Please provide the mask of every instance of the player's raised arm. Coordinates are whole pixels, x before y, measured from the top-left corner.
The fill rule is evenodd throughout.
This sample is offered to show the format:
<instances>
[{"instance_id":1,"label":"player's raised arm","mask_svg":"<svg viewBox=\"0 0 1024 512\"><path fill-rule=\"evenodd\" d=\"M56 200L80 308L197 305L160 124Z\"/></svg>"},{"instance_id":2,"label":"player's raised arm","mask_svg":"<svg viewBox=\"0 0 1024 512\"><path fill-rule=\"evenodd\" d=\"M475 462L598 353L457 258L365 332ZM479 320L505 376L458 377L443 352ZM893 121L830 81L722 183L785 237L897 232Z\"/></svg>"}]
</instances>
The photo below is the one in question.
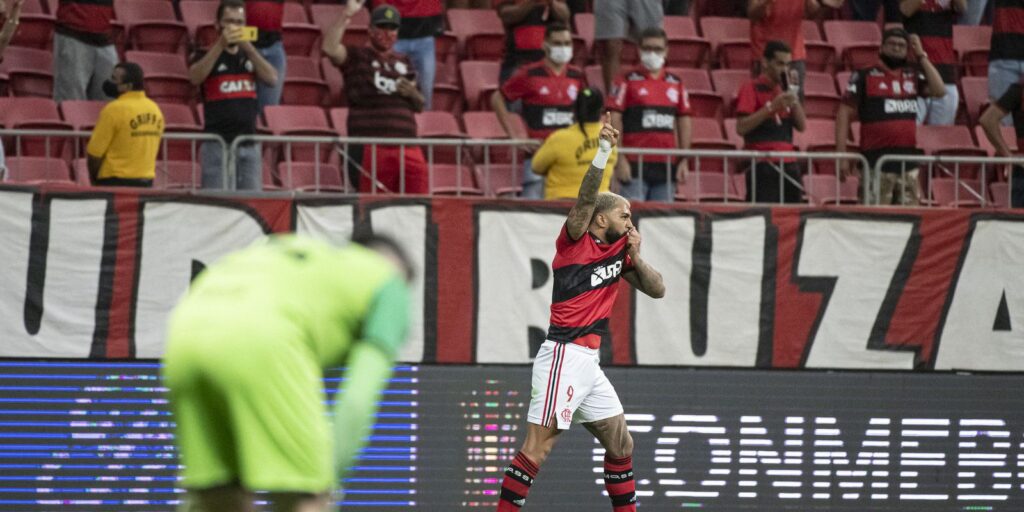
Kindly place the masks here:
<instances>
[{"instance_id":1,"label":"player's raised arm","mask_svg":"<svg viewBox=\"0 0 1024 512\"><path fill-rule=\"evenodd\" d=\"M567 233L572 240L577 240L586 233L592 218L599 189L608 159L612 153L612 149L617 143L619 131L610 124L610 115L606 114L599 138L599 149L583 179L575 206L570 211L566 225Z\"/></svg>"}]
</instances>

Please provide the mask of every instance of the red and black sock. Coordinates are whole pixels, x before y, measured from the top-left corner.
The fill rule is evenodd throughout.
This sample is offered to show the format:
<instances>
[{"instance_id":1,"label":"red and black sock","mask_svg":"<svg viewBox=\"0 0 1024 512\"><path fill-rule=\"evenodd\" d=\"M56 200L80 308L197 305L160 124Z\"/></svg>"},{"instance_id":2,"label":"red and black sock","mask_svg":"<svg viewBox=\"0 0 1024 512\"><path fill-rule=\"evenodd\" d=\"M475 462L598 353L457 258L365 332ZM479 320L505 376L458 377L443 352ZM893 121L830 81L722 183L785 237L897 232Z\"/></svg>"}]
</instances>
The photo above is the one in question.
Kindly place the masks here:
<instances>
[{"instance_id":1,"label":"red and black sock","mask_svg":"<svg viewBox=\"0 0 1024 512\"><path fill-rule=\"evenodd\" d=\"M524 505L531 486L539 470L536 465L520 452L515 457L505 471L505 476L502 483L497 512L516 512Z\"/></svg>"},{"instance_id":2,"label":"red and black sock","mask_svg":"<svg viewBox=\"0 0 1024 512\"><path fill-rule=\"evenodd\" d=\"M604 462L604 473L605 485L613 506L613 512L636 512L636 501L635 484L631 456L618 459L606 456Z\"/></svg>"}]
</instances>

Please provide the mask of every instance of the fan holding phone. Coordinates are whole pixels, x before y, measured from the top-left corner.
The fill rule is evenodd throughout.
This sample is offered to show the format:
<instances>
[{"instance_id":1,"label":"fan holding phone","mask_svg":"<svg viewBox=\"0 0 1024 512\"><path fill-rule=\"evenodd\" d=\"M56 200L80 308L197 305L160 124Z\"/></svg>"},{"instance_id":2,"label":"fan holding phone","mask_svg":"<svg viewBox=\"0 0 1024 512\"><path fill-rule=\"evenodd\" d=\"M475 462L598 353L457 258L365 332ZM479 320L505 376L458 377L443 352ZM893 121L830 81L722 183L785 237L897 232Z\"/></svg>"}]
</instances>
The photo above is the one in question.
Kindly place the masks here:
<instances>
[{"instance_id":1,"label":"fan holding phone","mask_svg":"<svg viewBox=\"0 0 1024 512\"><path fill-rule=\"evenodd\" d=\"M251 43L258 38L258 29L246 26L245 3L241 0L222 0L218 8L215 26L221 35L209 49L194 55L189 70L189 81L200 87L203 103L205 124L204 131L221 136L229 146L237 136L255 134L258 114L257 81L272 86L279 78L275 69ZM236 158L236 189L260 190L262 181L262 167L258 145L250 143L239 146ZM225 188L225 177L223 147L219 142L206 141L200 147L203 188Z\"/></svg>"}]
</instances>

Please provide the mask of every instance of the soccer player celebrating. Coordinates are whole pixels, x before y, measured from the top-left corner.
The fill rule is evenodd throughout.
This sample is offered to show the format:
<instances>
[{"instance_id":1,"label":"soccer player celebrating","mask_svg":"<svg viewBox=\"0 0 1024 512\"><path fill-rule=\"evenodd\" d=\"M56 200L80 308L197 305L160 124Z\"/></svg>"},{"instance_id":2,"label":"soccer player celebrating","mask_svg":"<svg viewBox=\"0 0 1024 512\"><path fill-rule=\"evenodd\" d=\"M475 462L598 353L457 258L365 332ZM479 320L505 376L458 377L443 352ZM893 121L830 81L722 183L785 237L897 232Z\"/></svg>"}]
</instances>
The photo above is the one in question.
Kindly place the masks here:
<instances>
[{"instance_id":1,"label":"soccer player celebrating","mask_svg":"<svg viewBox=\"0 0 1024 512\"><path fill-rule=\"evenodd\" d=\"M609 315L617 294L619 277L624 277L633 287L654 298L664 297L665 289L661 275L640 258L641 236L632 223L629 201L616 194L598 191L607 162L619 135L606 116L599 138L599 149L582 182L577 199L556 241L556 254L552 265L554 272L553 301L548 335L534 361L527 435L522 448L505 471L497 512L515 512L524 505L531 485L562 431L568 429L571 423L581 423L605 448L604 472L605 484L615 512L636 511L636 499L632 465L633 440L628 431L622 406L613 387L599 366L599 348L602 338L608 334Z\"/></svg>"}]
</instances>

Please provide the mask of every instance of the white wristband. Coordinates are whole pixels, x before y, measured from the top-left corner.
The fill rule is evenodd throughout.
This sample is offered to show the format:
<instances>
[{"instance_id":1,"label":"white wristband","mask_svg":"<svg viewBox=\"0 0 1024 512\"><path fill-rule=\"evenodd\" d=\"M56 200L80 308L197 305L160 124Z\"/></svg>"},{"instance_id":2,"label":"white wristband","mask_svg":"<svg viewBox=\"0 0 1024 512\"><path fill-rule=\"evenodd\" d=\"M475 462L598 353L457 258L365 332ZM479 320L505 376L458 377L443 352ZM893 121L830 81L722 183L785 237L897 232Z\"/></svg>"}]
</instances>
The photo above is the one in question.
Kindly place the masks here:
<instances>
[{"instance_id":1,"label":"white wristband","mask_svg":"<svg viewBox=\"0 0 1024 512\"><path fill-rule=\"evenodd\" d=\"M592 162L592 164L595 168L604 169L611 154L611 144L606 140L600 138L598 151Z\"/></svg>"}]
</instances>

